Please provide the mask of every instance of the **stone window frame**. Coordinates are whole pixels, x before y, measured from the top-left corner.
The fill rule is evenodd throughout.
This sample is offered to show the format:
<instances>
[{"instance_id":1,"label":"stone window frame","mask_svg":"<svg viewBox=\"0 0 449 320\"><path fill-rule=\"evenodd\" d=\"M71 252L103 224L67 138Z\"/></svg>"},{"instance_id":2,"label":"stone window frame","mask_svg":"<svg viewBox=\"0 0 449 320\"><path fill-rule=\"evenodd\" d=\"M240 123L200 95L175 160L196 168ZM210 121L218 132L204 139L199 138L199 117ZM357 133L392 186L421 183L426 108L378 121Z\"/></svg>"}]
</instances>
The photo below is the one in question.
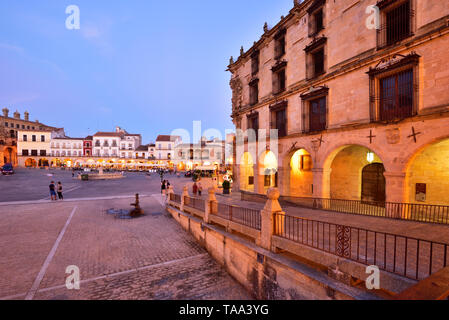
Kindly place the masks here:
<instances>
[{"instance_id":1,"label":"stone window frame","mask_svg":"<svg viewBox=\"0 0 449 320\"><path fill-rule=\"evenodd\" d=\"M416 0L379 0L376 5L380 11L380 27L377 31L376 39L377 49L381 49L392 46L402 42L404 40L413 36L416 32L417 25L416 10ZM396 8L402 5L407 2L411 3L410 4L410 11L409 15L410 23L410 30L409 35L404 37L397 41L393 43L388 43L387 39L387 14Z\"/></svg>"},{"instance_id":2,"label":"stone window frame","mask_svg":"<svg viewBox=\"0 0 449 320\"><path fill-rule=\"evenodd\" d=\"M308 17L309 15L308 22L308 36L310 37L314 37L318 34L323 30L325 29L325 23L326 14L324 9L325 9L326 0L317 0L307 9ZM317 31L316 24L316 15L320 10L322 13L322 27L318 30Z\"/></svg>"},{"instance_id":3,"label":"stone window frame","mask_svg":"<svg viewBox=\"0 0 449 320\"><path fill-rule=\"evenodd\" d=\"M327 38L323 36L322 37L314 39L309 45L304 48L306 55L306 79L311 80L320 76L327 72ZM323 71L317 74L315 71L314 54L323 49Z\"/></svg>"},{"instance_id":4,"label":"stone window frame","mask_svg":"<svg viewBox=\"0 0 449 320\"><path fill-rule=\"evenodd\" d=\"M376 67L370 69L367 73L369 76L369 94L370 122L380 122L380 80L407 70L412 69L413 71L413 96L412 117L417 115L419 110L419 60L421 56L412 51L409 55L405 56L397 54L392 57L393 60L398 56L402 56L403 58L397 61L393 62L386 66L378 69L379 65L388 61L381 60ZM388 123L392 121L384 121ZM404 119L398 119L399 121Z\"/></svg>"},{"instance_id":5,"label":"stone window frame","mask_svg":"<svg viewBox=\"0 0 449 320\"><path fill-rule=\"evenodd\" d=\"M319 88L310 92L307 92L301 95L300 97L302 101L302 123L301 125L302 129L302 133L314 133L322 131L327 130L329 126L329 89L326 85ZM310 112L311 102L321 98L326 98L326 125L324 130L314 131L310 131Z\"/></svg>"}]
</instances>

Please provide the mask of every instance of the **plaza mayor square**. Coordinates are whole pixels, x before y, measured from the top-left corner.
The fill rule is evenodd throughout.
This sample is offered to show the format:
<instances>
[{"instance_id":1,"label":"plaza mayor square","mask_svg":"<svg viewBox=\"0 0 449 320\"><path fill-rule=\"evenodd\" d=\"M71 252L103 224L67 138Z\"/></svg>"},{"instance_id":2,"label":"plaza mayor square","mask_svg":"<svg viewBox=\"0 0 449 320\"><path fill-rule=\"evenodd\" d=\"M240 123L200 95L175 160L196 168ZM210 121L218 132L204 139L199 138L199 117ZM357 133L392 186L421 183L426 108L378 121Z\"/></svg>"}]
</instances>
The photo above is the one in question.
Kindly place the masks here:
<instances>
[{"instance_id":1,"label":"plaza mayor square","mask_svg":"<svg viewBox=\"0 0 449 320\"><path fill-rule=\"evenodd\" d=\"M4 0L0 6L0 302L84 300L142 300L164 311L167 319L278 318L281 311L294 312L308 303L342 300L355 306L359 302L449 300L449 0L327 0L169 1L16 1Z\"/></svg>"}]
</instances>

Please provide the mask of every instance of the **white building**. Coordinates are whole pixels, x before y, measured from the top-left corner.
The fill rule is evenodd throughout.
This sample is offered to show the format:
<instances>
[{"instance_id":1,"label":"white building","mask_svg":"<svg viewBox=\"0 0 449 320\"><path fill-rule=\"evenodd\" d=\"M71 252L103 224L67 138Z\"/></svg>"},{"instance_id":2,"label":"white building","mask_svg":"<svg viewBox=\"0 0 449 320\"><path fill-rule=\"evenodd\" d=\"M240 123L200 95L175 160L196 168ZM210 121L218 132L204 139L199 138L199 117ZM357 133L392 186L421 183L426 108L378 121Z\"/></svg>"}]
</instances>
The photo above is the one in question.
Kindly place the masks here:
<instances>
[{"instance_id":1,"label":"white building","mask_svg":"<svg viewBox=\"0 0 449 320\"><path fill-rule=\"evenodd\" d=\"M180 136L163 135L159 135L156 140L155 149L155 156L157 160L172 160L174 157L175 148L181 143L182 143L182 140Z\"/></svg>"},{"instance_id":2,"label":"white building","mask_svg":"<svg viewBox=\"0 0 449 320\"><path fill-rule=\"evenodd\" d=\"M61 137L57 137L52 139L50 147L51 149L51 157L82 157L83 155L83 140L85 139L79 138Z\"/></svg>"},{"instance_id":3,"label":"white building","mask_svg":"<svg viewBox=\"0 0 449 320\"><path fill-rule=\"evenodd\" d=\"M93 137L93 157L104 157L106 158L111 157L118 157L120 149L121 141L124 134L121 132L97 132Z\"/></svg>"}]
</instances>

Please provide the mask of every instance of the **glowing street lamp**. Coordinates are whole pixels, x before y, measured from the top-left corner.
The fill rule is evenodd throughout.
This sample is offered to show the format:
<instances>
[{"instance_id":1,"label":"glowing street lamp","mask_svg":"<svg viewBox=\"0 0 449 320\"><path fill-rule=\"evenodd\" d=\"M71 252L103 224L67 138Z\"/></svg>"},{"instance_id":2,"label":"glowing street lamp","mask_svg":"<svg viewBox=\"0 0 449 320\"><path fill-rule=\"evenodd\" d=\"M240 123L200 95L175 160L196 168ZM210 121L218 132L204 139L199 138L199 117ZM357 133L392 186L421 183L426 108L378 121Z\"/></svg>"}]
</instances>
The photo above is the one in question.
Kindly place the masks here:
<instances>
[{"instance_id":1,"label":"glowing street lamp","mask_svg":"<svg viewBox=\"0 0 449 320\"><path fill-rule=\"evenodd\" d=\"M368 152L367 155L367 160L369 163L373 163L374 159L374 153L372 152Z\"/></svg>"}]
</instances>

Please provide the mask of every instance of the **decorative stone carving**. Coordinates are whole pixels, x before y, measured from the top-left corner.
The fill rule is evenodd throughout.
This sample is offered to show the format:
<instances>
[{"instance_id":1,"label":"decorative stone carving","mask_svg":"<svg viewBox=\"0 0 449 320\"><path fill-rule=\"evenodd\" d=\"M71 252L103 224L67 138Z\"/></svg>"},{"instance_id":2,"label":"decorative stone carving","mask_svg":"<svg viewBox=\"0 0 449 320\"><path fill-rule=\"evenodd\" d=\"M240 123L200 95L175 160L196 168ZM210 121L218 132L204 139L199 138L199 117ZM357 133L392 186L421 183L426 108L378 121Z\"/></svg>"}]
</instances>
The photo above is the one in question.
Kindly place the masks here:
<instances>
[{"instance_id":1,"label":"decorative stone carving","mask_svg":"<svg viewBox=\"0 0 449 320\"><path fill-rule=\"evenodd\" d=\"M395 128L391 129L387 129L386 131L386 135L387 143L390 144L398 144L400 141L400 132L399 128Z\"/></svg>"},{"instance_id":2,"label":"decorative stone carving","mask_svg":"<svg viewBox=\"0 0 449 320\"><path fill-rule=\"evenodd\" d=\"M232 97L232 101L233 111L236 111L240 109L242 105L243 99L242 92L243 94L243 86L241 81L240 78L236 77L231 79L230 84L233 93Z\"/></svg>"},{"instance_id":3,"label":"decorative stone carving","mask_svg":"<svg viewBox=\"0 0 449 320\"><path fill-rule=\"evenodd\" d=\"M265 22L263 29L264 29L264 33L268 32L269 31L267 22Z\"/></svg>"},{"instance_id":4,"label":"decorative stone carving","mask_svg":"<svg viewBox=\"0 0 449 320\"><path fill-rule=\"evenodd\" d=\"M241 45L240 52L241 57L244 53L244 49L243 46L242 47Z\"/></svg>"}]
</instances>

